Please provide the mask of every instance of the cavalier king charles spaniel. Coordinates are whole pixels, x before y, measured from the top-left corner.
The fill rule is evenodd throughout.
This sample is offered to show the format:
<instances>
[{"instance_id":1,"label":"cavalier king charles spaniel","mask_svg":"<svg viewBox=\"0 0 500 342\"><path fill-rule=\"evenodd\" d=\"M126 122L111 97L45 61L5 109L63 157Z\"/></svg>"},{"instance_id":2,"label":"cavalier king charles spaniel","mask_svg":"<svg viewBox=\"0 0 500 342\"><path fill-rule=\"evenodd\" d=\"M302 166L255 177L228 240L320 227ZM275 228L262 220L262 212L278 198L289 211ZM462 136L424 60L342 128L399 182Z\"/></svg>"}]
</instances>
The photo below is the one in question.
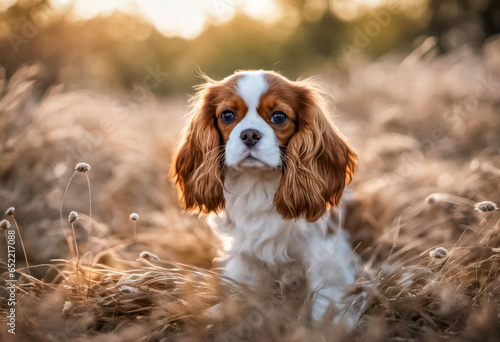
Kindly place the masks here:
<instances>
[{"instance_id":1,"label":"cavalier king charles spaniel","mask_svg":"<svg viewBox=\"0 0 500 342\"><path fill-rule=\"evenodd\" d=\"M300 283L312 305L312 318L321 321L328 308L347 311L343 298L345 287L354 282L356 267L347 233L332 219L331 208L338 206L344 188L351 180L358 158L337 128L330 121L321 89L310 81L291 81L273 71L238 71L221 81L206 80L194 98L191 119L183 140L173 158L171 174L179 190L186 209L207 213L216 213L215 222L219 232L230 238L231 243L227 246L223 264L225 276L256 287L267 288L278 285L293 297Z\"/></svg>"}]
</instances>

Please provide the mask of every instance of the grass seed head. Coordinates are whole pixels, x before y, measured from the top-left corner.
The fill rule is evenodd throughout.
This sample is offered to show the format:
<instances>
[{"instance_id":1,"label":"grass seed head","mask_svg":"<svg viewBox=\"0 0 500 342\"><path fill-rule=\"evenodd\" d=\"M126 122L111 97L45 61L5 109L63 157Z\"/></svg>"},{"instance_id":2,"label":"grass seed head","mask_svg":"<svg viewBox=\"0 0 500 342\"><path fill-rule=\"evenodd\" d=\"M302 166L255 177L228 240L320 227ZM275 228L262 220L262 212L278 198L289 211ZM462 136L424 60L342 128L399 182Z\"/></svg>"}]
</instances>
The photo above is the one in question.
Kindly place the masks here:
<instances>
[{"instance_id":1,"label":"grass seed head","mask_svg":"<svg viewBox=\"0 0 500 342\"><path fill-rule=\"evenodd\" d=\"M134 293L138 292L138 289L134 287L126 285L123 285L118 288L118 289L120 292L127 293Z\"/></svg>"},{"instance_id":2,"label":"grass seed head","mask_svg":"<svg viewBox=\"0 0 500 342\"><path fill-rule=\"evenodd\" d=\"M499 210L498 205L497 207L496 203L489 201L484 201L476 203L474 207L476 211L483 212L487 212L497 210Z\"/></svg>"},{"instance_id":3,"label":"grass seed head","mask_svg":"<svg viewBox=\"0 0 500 342\"><path fill-rule=\"evenodd\" d=\"M70 301L66 301L63 306L62 313L65 313L69 311L72 307L72 303Z\"/></svg>"},{"instance_id":4,"label":"grass seed head","mask_svg":"<svg viewBox=\"0 0 500 342\"><path fill-rule=\"evenodd\" d=\"M144 251L140 253L140 258L142 258L151 261L157 261L161 259L156 255L152 253L147 251Z\"/></svg>"},{"instance_id":5,"label":"grass seed head","mask_svg":"<svg viewBox=\"0 0 500 342\"><path fill-rule=\"evenodd\" d=\"M5 214L10 216L14 215L15 209L14 207L9 207L5 212Z\"/></svg>"},{"instance_id":6,"label":"grass seed head","mask_svg":"<svg viewBox=\"0 0 500 342\"><path fill-rule=\"evenodd\" d=\"M448 256L448 252L445 248L441 247L439 247L435 249L430 251L429 255L432 257L440 259L445 258Z\"/></svg>"},{"instance_id":7,"label":"grass seed head","mask_svg":"<svg viewBox=\"0 0 500 342\"><path fill-rule=\"evenodd\" d=\"M1 221L0 222L0 229L10 229L11 227L11 226L10 222L4 219Z\"/></svg>"},{"instance_id":8,"label":"grass seed head","mask_svg":"<svg viewBox=\"0 0 500 342\"><path fill-rule=\"evenodd\" d=\"M82 162L78 163L77 163L75 167L75 170L79 172L88 172L90 169L91 168L89 164Z\"/></svg>"},{"instance_id":9,"label":"grass seed head","mask_svg":"<svg viewBox=\"0 0 500 342\"><path fill-rule=\"evenodd\" d=\"M442 196L438 193L436 193L429 195L425 200L429 205L433 205L441 201L442 200Z\"/></svg>"},{"instance_id":10,"label":"grass seed head","mask_svg":"<svg viewBox=\"0 0 500 342\"><path fill-rule=\"evenodd\" d=\"M132 213L130 216L130 220L135 221L137 221L139 219L139 215L136 213Z\"/></svg>"},{"instance_id":11,"label":"grass seed head","mask_svg":"<svg viewBox=\"0 0 500 342\"><path fill-rule=\"evenodd\" d=\"M71 223L72 223L79 219L77 212L73 211L71 211L68 217L68 221Z\"/></svg>"}]
</instances>

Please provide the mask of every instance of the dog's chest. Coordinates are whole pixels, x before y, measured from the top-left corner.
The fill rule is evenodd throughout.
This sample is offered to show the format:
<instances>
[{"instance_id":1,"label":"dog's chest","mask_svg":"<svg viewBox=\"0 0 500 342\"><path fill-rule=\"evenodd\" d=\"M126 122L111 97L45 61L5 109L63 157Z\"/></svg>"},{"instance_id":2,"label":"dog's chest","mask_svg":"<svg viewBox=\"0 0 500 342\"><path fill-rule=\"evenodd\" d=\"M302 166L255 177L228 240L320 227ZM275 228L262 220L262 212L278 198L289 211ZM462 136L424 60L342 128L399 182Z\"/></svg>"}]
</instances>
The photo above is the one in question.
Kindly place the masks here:
<instances>
[{"instance_id":1,"label":"dog's chest","mask_svg":"<svg viewBox=\"0 0 500 342\"><path fill-rule=\"evenodd\" d=\"M220 216L216 222L219 230L232 238L232 245L229 254L247 253L256 257L270 265L275 265L279 263L287 263L294 260L303 258L304 249L307 239L306 235L311 234L311 228L307 225L315 225L302 220L283 220L282 216L278 213L273 204L274 197L281 177L281 171L275 170L266 172L248 172L234 173L228 172L225 181L225 194L226 206L225 213Z\"/></svg>"}]
</instances>

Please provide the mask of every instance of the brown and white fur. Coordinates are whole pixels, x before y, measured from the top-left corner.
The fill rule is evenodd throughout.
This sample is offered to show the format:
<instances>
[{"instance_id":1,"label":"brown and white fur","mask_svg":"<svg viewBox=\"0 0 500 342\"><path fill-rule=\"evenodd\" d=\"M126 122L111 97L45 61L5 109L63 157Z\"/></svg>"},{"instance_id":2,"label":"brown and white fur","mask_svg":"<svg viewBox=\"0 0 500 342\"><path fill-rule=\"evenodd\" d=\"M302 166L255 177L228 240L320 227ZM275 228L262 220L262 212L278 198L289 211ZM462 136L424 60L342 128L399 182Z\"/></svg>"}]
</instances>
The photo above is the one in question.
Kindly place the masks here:
<instances>
[{"instance_id":1,"label":"brown and white fur","mask_svg":"<svg viewBox=\"0 0 500 342\"><path fill-rule=\"evenodd\" d=\"M321 90L309 81L290 81L277 73L268 71L242 71L234 74L221 81L209 80L199 87L194 103L191 120L183 140L174 156L171 174L179 189L186 209L217 213L215 220L218 230L233 241L226 254L224 275L241 282L260 287L267 287L274 282L287 283L295 281L297 270L303 270L309 294L313 297L311 314L315 320L321 320L327 308L332 305L339 310L343 309L342 298L346 286L354 281L355 267L347 234L329 219L329 209L338 205L345 186L351 181L357 158L345 139L329 119Z\"/></svg>"}]
</instances>

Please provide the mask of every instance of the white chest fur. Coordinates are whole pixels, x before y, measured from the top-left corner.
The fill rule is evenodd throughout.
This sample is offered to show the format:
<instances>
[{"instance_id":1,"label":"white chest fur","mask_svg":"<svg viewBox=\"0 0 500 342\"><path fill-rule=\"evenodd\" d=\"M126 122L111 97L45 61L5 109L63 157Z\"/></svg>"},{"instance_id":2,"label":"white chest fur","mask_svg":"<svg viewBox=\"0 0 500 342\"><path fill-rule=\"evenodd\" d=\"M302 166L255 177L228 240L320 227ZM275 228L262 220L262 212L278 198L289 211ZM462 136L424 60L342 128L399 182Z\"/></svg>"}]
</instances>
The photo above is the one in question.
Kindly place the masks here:
<instances>
[{"instance_id":1,"label":"white chest fur","mask_svg":"<svg viewBox=\"0 0 500 342\"><path fill-rule=\"evenodd\" d=\"M244 253L254 256L269 265L280 263L286 263L297 259L303 259L304 248L311 236L321 232L321 228L324 224L323 220L309 223L302 219L292 220L283 220L282 216L278 213L273 204L274 196L281 177L281 171L275 169L261 170L256 169L239 172L232 170L228 171L225 181L225 192L226 208L225 213L217 221L218 229L232 238L232 244L229 255Z\"/></svg>"},{"instance_id":2,"label":"white chest fur","mask_svg":"<svg viewBox=\"0 0 500 342\"><path fill-rule=\"evenodd\" d=\"M281 177L281 170L248 170L242 171L228 170L225 180L225 190L226 210L214 219L219 231L228 237L231 241L226 250L224 274L233 279L254 286L266 286L276 281L286 284L286 279L293 279L298 271L306 278L307 292L312 293L313 303L312 314L314 319L321 319L328 306L333 304L338 310L347 310L342 300L345 287L353 282L359 262L353 255L348 239L348 235L326 216L314 222L308 222L304 219L284 220L273 206L273 199ZM350 313L345 316L352 320L357 315Z\"/></svg>"}]
</instances>

